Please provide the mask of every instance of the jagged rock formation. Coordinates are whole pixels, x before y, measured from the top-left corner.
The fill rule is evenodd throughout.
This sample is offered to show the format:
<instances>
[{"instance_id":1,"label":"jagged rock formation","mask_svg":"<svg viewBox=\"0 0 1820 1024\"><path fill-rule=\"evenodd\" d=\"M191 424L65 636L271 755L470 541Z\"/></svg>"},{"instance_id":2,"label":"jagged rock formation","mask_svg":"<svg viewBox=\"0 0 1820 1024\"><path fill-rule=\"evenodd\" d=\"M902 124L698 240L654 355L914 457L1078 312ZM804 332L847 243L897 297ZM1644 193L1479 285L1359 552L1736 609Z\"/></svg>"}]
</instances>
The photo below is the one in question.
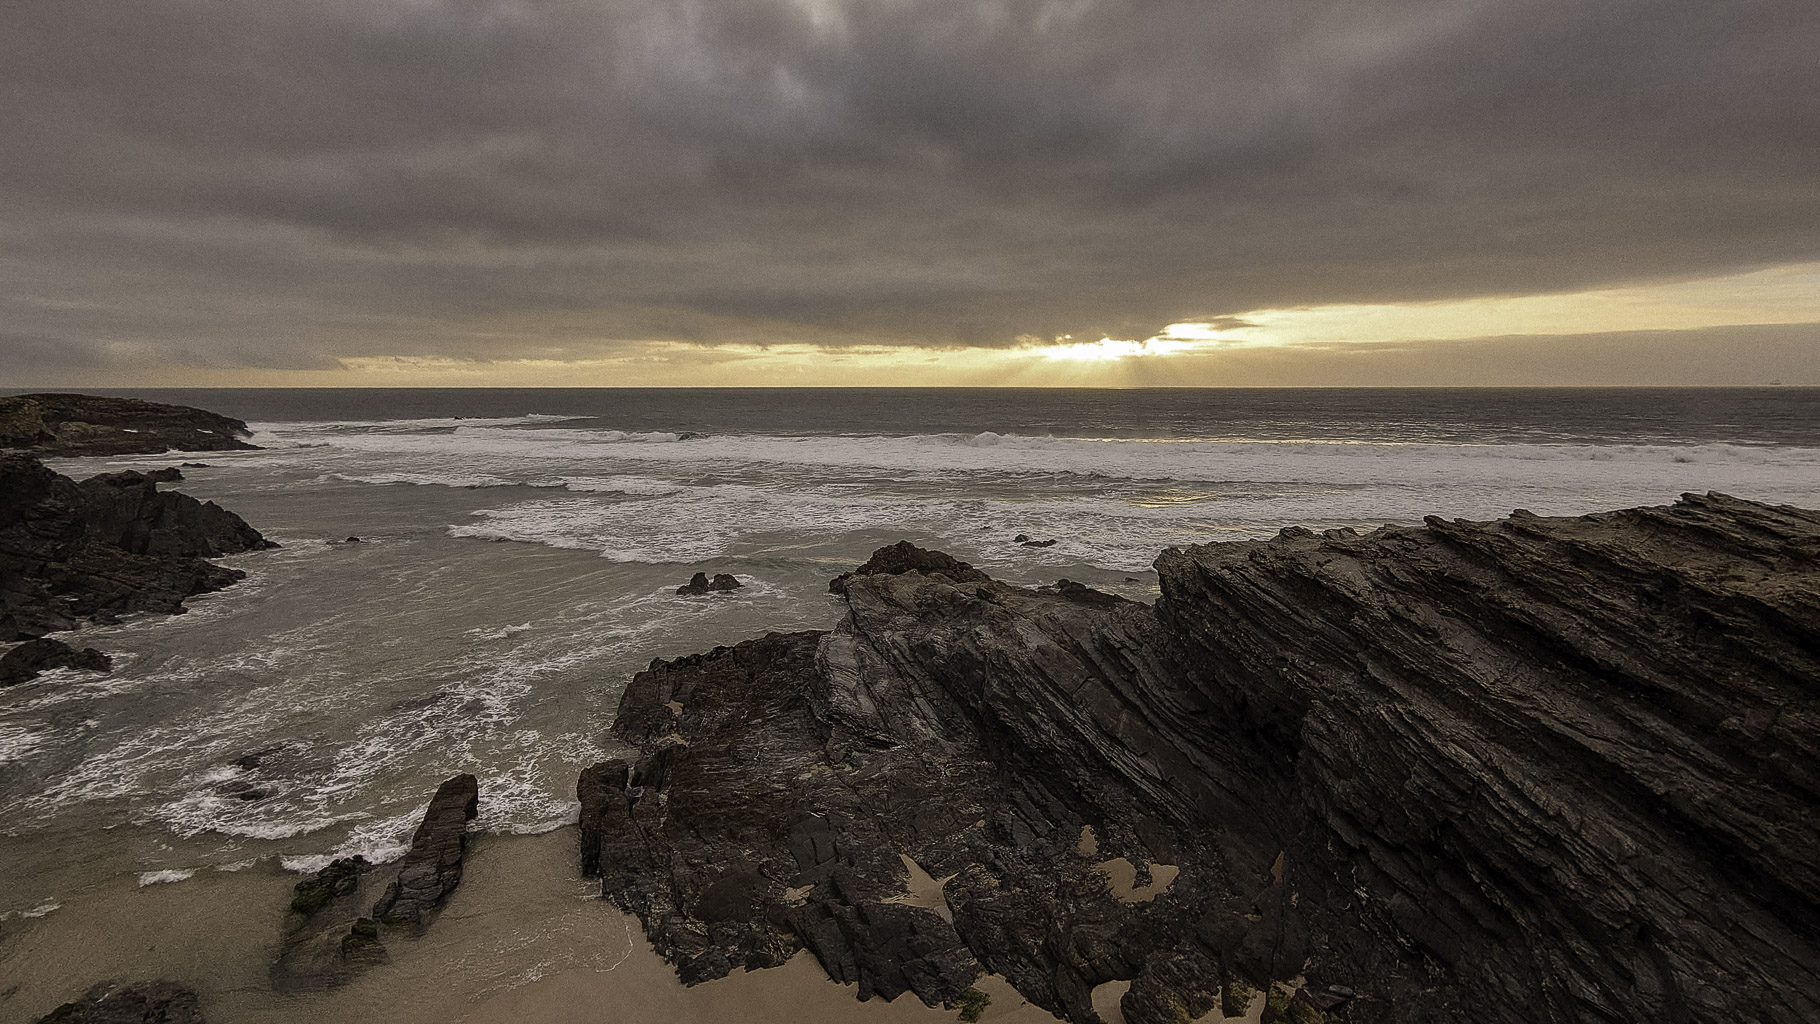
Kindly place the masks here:
<instances>
[{"instance_id":1,"label":"jagged rock formation","mask_svg":"<svg viewBox=\"0 0 1820 1024\"><path fill-rule=\"evenodd\" d=\"M0 448L31 452L46 456L76 456L256 449L242 439L250 434L246 422L199 409L124 398L51 393L0 397Z\"/></svg>"},{"instance_id":2,"label":"jagged rock formation","mask_svg":"<svg viewBox=\"0 0 1820 1024\"><path fill-rule=\"evenodd\" d=\"M939 553L889 549L837 583L849 613L832 632L778 635L651 666L627 686L615 731L641 754L590 768L581 784L583 861L690 982L778 962L804 946L864 996L912 991L930 1003L954 1001L982 968L1003 973L1026 997L1072 1021L1093 1021L1092 986L1130 978L1123 1009L1129 1024L1182 1020L1267 997L1266 1021L1808 1021L1820 1015L1820 516L1708 494L1673 505L1562 520L1533 517L1311 534L1166 551L1157 563L1163 597L1151 608L1070 584L1035 591L1007 586ZM1145 883L1154 864L1180 869L1166 889L1144 903L1118 898L1100 865L1120 856ZM910 899L907 859L943 882L940 901Z\"/></svg>"},{"instance_id":3,"label":"jagged rock formation","mask_svg":"<svg viewBox=\"0 0 1820 1024\"><path fill-rule=\"evenodd\" d=\"M22 643L0 656L0 686L7 686L31 680L40 672L56 668L71 668L94 671L109 671L113 665L107 655L95 648L76 649L59 640L44 638Z\"/></svg>"},{"instance_id":4,"label":"jagged rock formation","mask_svg":"<svg viewBox=\"0 0 1820 1024\"><path fill-rule=\"evenodd\" d=\"M38 1020L37 1024L205 1024L195 993L169 981L155 981L116 987L110 984L99 985L80 1000L64 1004Z\"/></svg>"},{"instance_id":5,"label":"jagged rock formation","mask_svg":"<svg viewBox=\"0 0 1820 1024\"><path fill-rule=\"evenodd\" d=\"M432 799L397 870L382 884L380 880L386 873L360 856L338 859L296 884L283 924L278 956L268 973L272 986L279 991L321 989L345 983L363 970L389 961L384 939L393 934L420 937L459 884L466 850L466 828L479 809L477 777L464 773L442 782Z\"/></svg>"},{"instance_id":6,"label":"jagged rock formation","mask_svg":"<svg viewBox=\"0 0 1820 1024\"><path fill-rule=\"evenodd\" d=\"M33 638L87 621L113 621L117 615L141 611L179 613L186 597L220 589L245 577L241 571L205 561L218 556L275 546L231 512L183 494L158 491L157 483L182 479L176 469L105 474L79 482L51 471L31 456L0 453L0 642Z\"/></svg>"}]
</instances>

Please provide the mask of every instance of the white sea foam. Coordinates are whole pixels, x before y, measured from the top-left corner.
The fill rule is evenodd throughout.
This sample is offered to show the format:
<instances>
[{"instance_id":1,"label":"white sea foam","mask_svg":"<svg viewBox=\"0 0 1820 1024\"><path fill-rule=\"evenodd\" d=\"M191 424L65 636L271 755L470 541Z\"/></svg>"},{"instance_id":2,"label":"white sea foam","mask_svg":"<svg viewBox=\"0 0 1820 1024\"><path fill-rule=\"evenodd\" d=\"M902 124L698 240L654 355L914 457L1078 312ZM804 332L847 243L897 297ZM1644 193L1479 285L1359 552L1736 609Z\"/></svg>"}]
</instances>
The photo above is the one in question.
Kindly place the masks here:
<instances>
[{"instance_id":1,"label":"white sea foam","mask_svg":"<svg viewBox=\"0 0 1820 1024\"><path fill-rule=\"evenodd\" d=\"M586 416L542 414L532 413L513 417L438 417L403 419L323 421L266 421L249 423L249 428L256 433L269 433L289 435L306 435L322 432L342 432L351 431L377 433L409 433L457 428L530 426L540 424L578 421L591 418Z\"/></svg>"},{"instance_id":2,"label":"white sea foam","mask_svg":"<svg viewBox=\"0 0 1820 1024\"><path fill-rule=\"evenodd\" d=\"M411 810L385 818L362 822L353 829L346 839L327 852L280 856L280 865L284 870L303 873L312 873L320 870L336 859L359 856L374 864L386 863L402 857L409 849L409 838L427 806L427 802Z\"/></svg>"},{"instance_id":3,"label":"white sea foam","mask_svg":"<svg viewBox=\"0 0 1820 1024\"><path fill-rule=\"evenodd\" d=\"M33 751L42 745L43 737L40 732L12 722L0 722L0 764L10 763L23 760Z\"/></svg>"},{"instance_id":4,"label":"white sea foam","mask_svg":"<svg viewBox=\"0 0 1820 1024\"><path fill-rule=\"evenodd\" d=\"M823 477L882 472L906 481L938 481L953 474L993 474L1010 482L1045 477L1185 484L1245 481L1350 487L1378 485L1417 490L1474 487L1506 493L1546 485L1658 494L1679 489L1717 489L1743 493L1795 490L1808 495L1820 490L1820 449L1733 444L1657 445L1388 443L1347 440L1148 439L1035 436L988 432L894 436L868 435L686 435L567 427L528 429L469 420L445 434L405 429L341 433L302 423L294 440L321 441L328 449L269 453L273 465L300 459L346 479L377 483L419 483L461 487L563 486L572 491L649 495L674 493L677 477L817 474Z\"/></svg>"},{"instance_id":5,"label":"white sea foam","mask_svg":"<svg viewBox=\"0 0 1820 1024\"><path fill-rule=\"evenodd\" d=\"M159 884L169 884L184 881L196 874L196 869L168 869L144 872L138 876L138 886L143 887Z\"/></svg>"},{"instance_id":6,"label":"white sea foam","mask_svg":"<svg viewBox=\"0 0 1820 1024\"><path fill-rule=\"evenodd\" d=\"M438 486L472 489L513 486L525 486L526 482L485 474L443 474L394 472L388 473L354 474L338 473L326 474L327 478L350 482L374 484L378 485L395 484Z\"/></svg>"}]
</instances>

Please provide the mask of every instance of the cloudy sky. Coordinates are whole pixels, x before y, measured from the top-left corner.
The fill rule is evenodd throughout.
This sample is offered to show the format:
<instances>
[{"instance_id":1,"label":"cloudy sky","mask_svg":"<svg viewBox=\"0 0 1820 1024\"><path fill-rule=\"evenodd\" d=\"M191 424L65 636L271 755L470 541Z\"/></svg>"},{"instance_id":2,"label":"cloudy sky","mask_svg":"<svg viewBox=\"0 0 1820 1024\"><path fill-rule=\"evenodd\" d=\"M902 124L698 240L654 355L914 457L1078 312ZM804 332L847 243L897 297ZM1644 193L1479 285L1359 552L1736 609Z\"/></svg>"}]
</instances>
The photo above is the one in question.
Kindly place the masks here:
<instances>
[{"instance_id":1,"label":"cloudy sky","mask_svg":"<svg viewBox=\"0 0 1820 1024\"><path fill-rule=\"evenodd\" d=\"M1804 0L150 0L23 0L0 11L0 385L793 383L1222 384L1820 383L1820 3Z\"/></svg>"}]
</instances>

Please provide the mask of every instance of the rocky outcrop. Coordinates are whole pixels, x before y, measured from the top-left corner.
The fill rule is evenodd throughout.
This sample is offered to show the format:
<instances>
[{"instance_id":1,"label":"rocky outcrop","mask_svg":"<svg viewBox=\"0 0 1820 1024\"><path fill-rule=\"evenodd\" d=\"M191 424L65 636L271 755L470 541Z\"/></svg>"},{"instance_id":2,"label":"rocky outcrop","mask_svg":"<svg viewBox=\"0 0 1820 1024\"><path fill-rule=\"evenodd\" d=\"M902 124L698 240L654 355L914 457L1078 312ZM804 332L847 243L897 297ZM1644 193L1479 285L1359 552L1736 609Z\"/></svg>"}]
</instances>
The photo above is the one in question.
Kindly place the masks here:
<instances>
[{"instance_id":1,"label":"rocky outcrop","mask_svg":"<svg viewBox=\"0 0 1820 1024\"><path fill-rule=\"evenodd\" d=\"M829 585L829 592L844 596L849 581L859 577L878 575L897 575L914 572L959 583L989 581L989 577L969 564L942 552L921 549L905 540L878 550L863 565L832 580Z\"/></svg>"},{"instance_id":2,"label":"rocky outcrop","mask_svg":"<svg viewBox=\"0 0 1820 1024\"><path fill-rule=\"evenodd\" d=\"M711 578L705 572L696 572L689 582L677 588L676 593L681 596L696 596L718 592L725 592L739 589L744 585L732 574L717 574Z\"/></svg>"},{"instance_id":3,"label":"rocky outcrop","mask_svg":"<svg viewBox=\"0 0 1820 1024\"><path fill-rule=\"evenodd\" d=\"M1705 495L1667 506L1568 519L1441 521L1365 534L1287 530L1276 539L1167 550L1157 563L1163 597L1148 607L1072 584L1033 590L997 583L947 556L899 545L838 582L848 613L832 632L777 635L652 666L629 683L615 728L638 756L593 767L581 781L583 863L690 982L780 962L803 947L865 997L911 991L930 1004L954 1001L982 969L1004 974L1026 998L1072 1021L1093 1021L1092 987L1130 979L1122 1010L1130 1024L1190 1019L1219 1002L1229 1014L1263 998L1265 1021L1810 1021L1820 1010L1820 513ZM1119 865L1141 886L1166 864L1178 873L1148 900L1109 884ZM923 872L942 882L934 900L911 885Z\"/></svg>"},{"instance_id":4,"label":"rocky outcrop","mask_svg":"<svg viewBox=\"0 0 1820 1024\"><path fill-rule=\"evenodd\" d=\"M52 471L29 455L0 454L0 642L37 637L90 621L107 622L132 611L181 612L184 598L222 588L244 577L243 572L206 561L219 556L274 546L237 516L213 503L158 489L158 483L181 479L175 468L146 474L131 471L100 475L79 483Z\"/></svg>"},{"instance_id":5,"label":"rocky outcrop","mask_svg":"<svg viewBox=\"0 0 1820 1024\"><path fill-rule=\"evenodd\" d=\"M64 1004L38 1020L37 1024L204 1024L196 994L167 980L121 986L106 984L98 986L80 1000Z\"/></svg>"},{"instance_id":6,"label":"rocky outcrop","mask_svg":"<svg viewBox=\"0 0 1820 1024\"><path fill-rule=\"evenodd\" d=\"M109 671L112 666L111 658L96 648L76 649L61 641L45 638L22 643L0 656L0 686L8 686L27 681L44 671L59 668L69 668L93 671Z\"/></svg>"},{"instance_id":7,"label":"rocky outcrop","mask_svg":"<svg viewBox=\"0 0 1820 1024\"><path fill-rule=\"evenodd\" d=\"M327 988L345 983L364 970L390 961L385 941L395 935L420 937L460 882L466 848L466 827L479 808L476 776L462 774L443 782L433 797L396 872L389 872L359 856L338 859L296 884L282 927L278 953L269 973L273 988L285 992Z\"/></svg>"},{"instance_id":8,"label":"rocky outcrop","mask_svg":"<svg viewBox=\"0 0 1820 1024\"><path fill-rule=\"evenodd\" d=\"M256 449L242 438L250 435L246 422L199 409L124 398L49 393L0 397L0 448L51 456L77 456L163 453L167 451L208 451Z\"/></svg>"}]
</instances>

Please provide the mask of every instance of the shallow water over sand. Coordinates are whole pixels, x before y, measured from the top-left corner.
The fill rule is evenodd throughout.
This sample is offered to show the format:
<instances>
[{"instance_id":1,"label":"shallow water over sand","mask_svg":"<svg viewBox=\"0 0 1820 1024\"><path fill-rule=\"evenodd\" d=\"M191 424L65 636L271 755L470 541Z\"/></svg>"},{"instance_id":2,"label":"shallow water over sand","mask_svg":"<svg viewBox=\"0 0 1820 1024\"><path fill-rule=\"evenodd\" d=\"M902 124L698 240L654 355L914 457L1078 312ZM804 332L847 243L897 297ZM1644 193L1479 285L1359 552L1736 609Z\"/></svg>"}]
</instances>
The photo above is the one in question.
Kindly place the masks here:
<instances>
[{"instance_id":1,"label":"shallow water over sand","mask_svg":"<svg viewBox=\"0 0 1820 1024\"><path fill-rule=\"evenodd\" d=\"M785 966L685 989L644 941L635 921L597 898L598 886L579 878L572 828L536 836L478 836L471 847L462 885L424 939L389 941L390 962L333 991L277 995L265 983L294 876L267 863L236 872L199 875L182 885L137 886L125 878L91 889L55 914L10 926L0 941L8 988L0 1000L0 1022L31 1021L103 979L171 978L197 991L206 1019L247 1024L321 1024L325 1021L390 1021L399 1024L513 1024L521 1021L632 1024L749 1021L755 1024L855 1020L884 1024L953 1021L954 1013L925 1007L912 996L858 1004L853 986L834 985L806 953ZM994 1000L983 1019L1018 1024L1054 1019L1024 1002L1001 979L981 982Z\"/></svg>"}]
</instances>

